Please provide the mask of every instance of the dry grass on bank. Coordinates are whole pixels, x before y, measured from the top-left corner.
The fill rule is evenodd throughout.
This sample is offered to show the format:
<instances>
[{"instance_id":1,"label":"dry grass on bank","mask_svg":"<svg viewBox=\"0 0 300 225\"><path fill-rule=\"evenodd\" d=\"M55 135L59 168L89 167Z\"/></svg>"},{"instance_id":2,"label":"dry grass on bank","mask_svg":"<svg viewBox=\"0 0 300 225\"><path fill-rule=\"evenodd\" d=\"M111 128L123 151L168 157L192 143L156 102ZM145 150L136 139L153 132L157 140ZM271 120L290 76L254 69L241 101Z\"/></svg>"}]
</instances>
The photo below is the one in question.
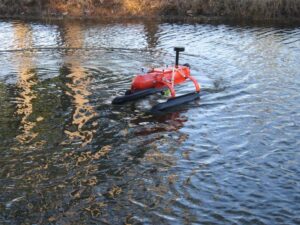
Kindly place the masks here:
<instances>
[{"instance_id":1,"label":"dry grass on bank","mask_svg":"<svg viewBox=\"0 0 300 225\"><path fill-rule=\"evenodd\" d=\"M156 12L165 15L184 15L188 14L193 15L220 16L250 18L267 18L265 19L281 17L300 17L300 0L151 0L123 0L125 9L132 13L139 14L147 14L147 12Z\"/></svg>"},{"instance_id":2,"label":"dry grass on bank","mask_svg":"<svg viewBox=\"0 0 300 225\"><path fill-rule=\"evenodd\" d=\"M0 13L12 14L21 13L29 14L32 13L49 14L53 13L77 16L121 16L149 16L162 15L166 16L170 15L175 16L177 15L182 16L196 16L200 15L209 16L218 16L244 18L261 19L288 18L300 18L300 0L0 0Z\"/></svg>"}]
</instances>

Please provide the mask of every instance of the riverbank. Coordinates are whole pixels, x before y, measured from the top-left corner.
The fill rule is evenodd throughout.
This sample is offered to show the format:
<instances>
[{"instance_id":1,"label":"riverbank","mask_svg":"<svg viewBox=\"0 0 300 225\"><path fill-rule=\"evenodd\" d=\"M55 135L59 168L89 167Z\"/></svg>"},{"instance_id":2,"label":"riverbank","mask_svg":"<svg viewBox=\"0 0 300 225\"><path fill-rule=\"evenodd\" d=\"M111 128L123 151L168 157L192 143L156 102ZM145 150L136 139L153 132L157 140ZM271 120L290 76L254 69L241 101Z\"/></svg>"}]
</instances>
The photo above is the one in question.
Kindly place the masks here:
<instances>
[{"instance_id":1,"label":"riverbank","mask_svg":"<svg viewBox=\"0 0 300 225\"><path fill-rule=\"evenodd\" d=\"M266 1L250 0L240 1L242 0L212 0L208 1L204 0L189 0L185 1L181 0L171 0L167 1L159 0L99 0L101 1L91 0L86 1L78 0L69 0L65 1L57 0L20 0L16 2L12 2L9 0L0 0L0 17L5 18L43 18L56 19L71 18L69 19L79 18L105 20L136 19L138 18L149 19L178 19L198 21L217 20L232 20L269 21L281 21L285 22L294 21L300 21L300 1L294 0L270 0Z\"/></svg>"}]
</instances>

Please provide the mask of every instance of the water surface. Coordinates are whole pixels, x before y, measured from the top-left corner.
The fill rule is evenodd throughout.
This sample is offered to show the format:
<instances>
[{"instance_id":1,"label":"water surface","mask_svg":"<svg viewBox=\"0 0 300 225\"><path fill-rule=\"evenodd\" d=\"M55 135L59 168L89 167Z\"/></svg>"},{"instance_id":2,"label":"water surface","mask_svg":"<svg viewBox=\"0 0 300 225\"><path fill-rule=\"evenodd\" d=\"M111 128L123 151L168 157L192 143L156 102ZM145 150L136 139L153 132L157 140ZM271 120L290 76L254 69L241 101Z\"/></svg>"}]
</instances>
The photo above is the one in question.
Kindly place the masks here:
<instances>
[{"instance_id":1,"label":"water surface","mask_svg":"<svg viewBox=\"0 0 300 225\"><path fill-rule=\"evenodd\" d=\"M227 25L221 24L144 23L127 23L57 22L53 23L12 21L0 21L0 194L0 224L238 224L300 224L300 154L299 150L300 140L300 65L300 27ZM174 60L173 46L186 46L186 51L180 61L191 63L193 74L202 85L201 100L183 106L162 115L148 115L147 110L164 99L160 96L153 96L144 100L116 107L110 104L114 96L122 95L130 85L131 79L145 67L171 65ZM176 89L179 95L190 91L194 86L187 84Z\"/></svg>"}]
</instances>

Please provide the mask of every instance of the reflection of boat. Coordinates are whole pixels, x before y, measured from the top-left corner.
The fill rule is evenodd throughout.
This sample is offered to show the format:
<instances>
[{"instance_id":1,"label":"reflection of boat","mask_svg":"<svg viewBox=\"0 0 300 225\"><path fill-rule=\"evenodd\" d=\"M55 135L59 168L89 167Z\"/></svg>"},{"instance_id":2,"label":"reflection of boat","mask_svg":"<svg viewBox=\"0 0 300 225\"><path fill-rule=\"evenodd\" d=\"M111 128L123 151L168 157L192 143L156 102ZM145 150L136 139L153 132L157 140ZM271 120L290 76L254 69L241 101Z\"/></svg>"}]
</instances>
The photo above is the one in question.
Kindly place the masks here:
<instances>
[{"instance_id":1,"label":"reflection of boat","mask_svg":"<svg viewBox=\"0 0 300 225\"><path fill-rule=\"evenodd\" d=\"M190 66L187 64L183 65L179 65L179 53L185 50L182 48L177 47L173 49L176 51L176 61L175 66L171 67L163 68L153 69L146 73L147 74L138 75L134 78L131 87L131 89L126 92L124 96L118 97L113 100L112 104L122 104L129 101L133 101L169 89L171 94L171 98L167 102L158 104L153 107L151 111L153 112L162 111L166 109L192 101L200 97L200 86L195 78L191 76L190 71ZM190 93L182 96L176 97L174 86L182 83L188 80L193 81L195 88L195 92Z\"/></svg>"},{"instance_id":2,"label":"reflection of boat","mask_svg":"<svg viewBox=\"0 0 300 225\"><path fill-rule=\"evenodd\" d=\"M147 136L156 133L173 131L177 131L181 129L187 121L189 119L182 113L187 112L184 110L179 112L163 113L160 115L158 114L153 117L139 117L132 120L131 123L135 125L148 124L135 129L134 134L137 136Z\"/></svg>"}]
</instances>

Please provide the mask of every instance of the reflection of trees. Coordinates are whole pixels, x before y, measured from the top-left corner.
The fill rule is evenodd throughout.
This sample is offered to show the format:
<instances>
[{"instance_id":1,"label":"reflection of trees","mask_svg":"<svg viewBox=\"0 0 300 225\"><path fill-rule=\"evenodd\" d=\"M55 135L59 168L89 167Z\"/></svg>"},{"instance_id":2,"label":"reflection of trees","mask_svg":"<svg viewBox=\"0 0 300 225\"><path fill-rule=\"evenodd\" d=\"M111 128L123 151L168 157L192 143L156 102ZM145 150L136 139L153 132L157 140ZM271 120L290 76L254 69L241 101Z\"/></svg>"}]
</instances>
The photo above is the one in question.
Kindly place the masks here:
<instances>
[{"instance_id":1,"label":"reflection of trees","mask_svg":"<svg viewBox=\"0 0 300 225\"><path fill-rule=\"evenodd\" d=\"M28 143L38 135L32 131L36 124L37 123L30 118L33 112L33 105L32 101L36 98L36 94L33 90L33 88L37 83L37 78L34 68L33 70L32 53L27 53L27 55L21 53L15 57L17 57L18 69L18 76L17 86L19 90L19 97L17 103L17 107L16 114L22 117L20 126L22 127L22 133L16 137L18 141L22 144ZM18 23L14 25L15 38L16 46L21 49L23 48L32 47L32 32L30 28L27 24Z\"/></svg>"},{"instance_id":2,"label":"reflection of trees","mask_svg":"<svg viewBox=\"0 0 300 225\"><path fill-rule=\"evenodd\" d=\"M107 206L100 209L101 217L113 224L117 224L121 223L123 219L129 223L135 224L136 218L140 217L148 219L154 224L160 224L163 220L157 217L152 213L159 211L163 214L168 215L171 208L177 197L180 197L178 193L170 193L170 189L172 189L178 178L177 174L172 173L172 169L176 167L177 162L177 158L173 151L178 150L184 141L188 138L187 134L179 131L184 125L187 119L180 111L159 116L139 116L130 120L130 129L120 131L120 134L126 137L120 142L120 146L115 146L114 152L116 153L109 157L109 163L106 168L106 172L99 171L103 176L109 174L115 174L108 177L107 181L97 187L98 191L103 186L111 185L106 192L102 191L101 194L105 197L97 197L101 202ZM122 210L117 209L122 206ZM113 203L110 199L114 199Z\"/></svg>"},{"instance_id":3,"label":"reflection of trees","mask_svg":"<svg viewBox=\"0 0 300 225\"><path fill-rule=\"evenodd\" d=\"M177 179L169 170L175 166L177 162L173 153L187 138L186 134L179 131L184 125L187 118L180 113L172 113L156 117L138 116L135 120L131 112L120 112L115 115L104 105L102 109L96 108L104 113L100 128L92 122L96 115L95 109L90 103L89 99L91 94L88 89L91 82L85 69L82 65L83 58L78 56L76 51L67 51L64 57L65 64L60 71L60 76L37 82L36 72L32 70L33 62L29 53L22 53L22 56L29 54L26 59L20 57L17 61L20 65L18 69L19 73L18 87L20 88L20 99L18 99L18 115L23 116L21 121L24 131L18 138L22 141L44 139L48 142L42 154L34 152L23 158L18 158L20 167L15 171L16 164L12 164L7 167L11 175L18 176L18 188L12 191L18 193L28 191L25 198L15 203L19 207L13 217L24 218L29 218L33 221L47 224L53 222L60 224L68 223L109 221L115 224L122 222L131 213L140 208L134 203L141 202L147 206L154 207L167 204L169 185ZM80 24L67 23L62 33L65 46L83 48L83 33ZM20 48L30 43L30 29L25 27L17 37ZM59 145L66 134L68 139L63 146ZM80 148L74 147L74 143L81 143ZM106 128L106 135L102 134L101 128ZM133 127L128 128L127 118ZM73 110L69 121L69 109ZM110 120L116 125L110 127ZM94 138L97 129L99 137ZM93 146L88 144L94 139ZM6 194L9 198L14 194ZM38 137L33 130L39 133ZM81 56L85 53L80 51ZM37 123L40 119L44 120ZM21 171L22 175L17 174Z\"/></svg>"},{"instance_id":4,"label":"reflection of trees","mask_svg":"<svg viewBox=\"0 0 300 225\"><path fill-rule=\"evenodd\" d=\"M159 38L157 35L157 34L159 30L159 24L155 22L152 22L148 21L144 23L144 30L146 37L147 42L148 44L148 48L155 48L157 46Z\"/></svg>"},{"instance_id":5,"label":"reflection of trees","mask_svg":"<svg viewBox=\"0 0 300 225\"><path fill-rule=\"evenodd\" d=\"M6 149L7 149L6 140L10 140L14 138L18 128L16 127L18 126L11 115L13 115L15 110L13 103L9 101L11 92L10 91L8 86L4 83L0 82L0 104L1 108L0 113L0 138L1 142L0 143L0 150L1 152L1 148Z\"/></svg>"},{"instance_id":6,"label":"reflection of trees","mask_svg":"<svg viewBox=\"0 0 300 225\"><path fill-rule=\"evenodd\" d=\"M90 128L86 129L85 128L86 123L96 116L96 113L93 107L89 103L89 97L91 93L87 90L90 83L89 77L87 77L87 73L81 65L81 63L77 57L76 52L68 52L66 56L66 63L68 68L70 72L67 76L71 81L65 85L70 89L67 94L72 97L72 101L74 106L74 109L72 121L72 126L65 130L65 133L69 136L70 140L75 140L80 141L83 146L84 146L91 142L93 138L95 131ZM66 28L64 32L64 37L65 45L74 48L80 48L84 46L83 32L80 23L66 23ZM94 122L93 127L97 124Z\"/></svg>"}]
</instances>

